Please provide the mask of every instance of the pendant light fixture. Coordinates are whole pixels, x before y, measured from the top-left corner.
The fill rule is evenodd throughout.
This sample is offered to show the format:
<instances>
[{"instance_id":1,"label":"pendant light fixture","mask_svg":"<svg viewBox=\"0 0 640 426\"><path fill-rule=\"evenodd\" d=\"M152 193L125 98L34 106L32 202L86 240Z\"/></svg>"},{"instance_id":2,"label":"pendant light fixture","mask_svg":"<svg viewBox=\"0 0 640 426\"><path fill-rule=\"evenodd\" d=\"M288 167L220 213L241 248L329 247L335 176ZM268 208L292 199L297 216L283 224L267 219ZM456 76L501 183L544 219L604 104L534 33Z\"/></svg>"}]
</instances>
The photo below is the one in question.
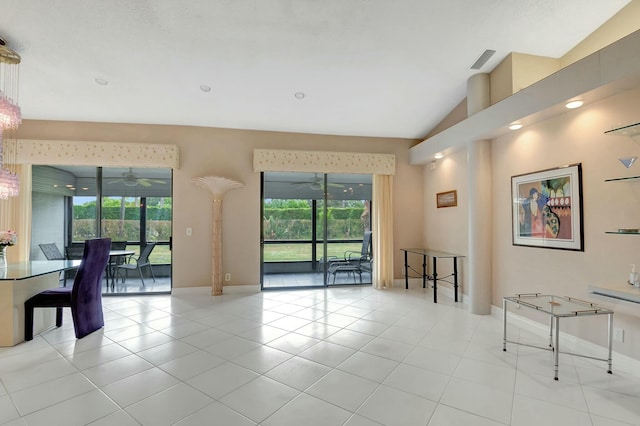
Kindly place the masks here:
<instances>
[{"instance_id":1,"label":"pendant light fixture","mask_svg":"<svg viewBox=\"0 0 640 426\"><path fill-rule=\"evenodd\" d=\"M17 143L15 132L21 123L21 112L18 102L18 88L20 56L15 52L7 47L4 39L0 38L0 199L17 196L19 192L19 180L16 174L15 165L17 150Z\"/></svg>"}]
</instances>

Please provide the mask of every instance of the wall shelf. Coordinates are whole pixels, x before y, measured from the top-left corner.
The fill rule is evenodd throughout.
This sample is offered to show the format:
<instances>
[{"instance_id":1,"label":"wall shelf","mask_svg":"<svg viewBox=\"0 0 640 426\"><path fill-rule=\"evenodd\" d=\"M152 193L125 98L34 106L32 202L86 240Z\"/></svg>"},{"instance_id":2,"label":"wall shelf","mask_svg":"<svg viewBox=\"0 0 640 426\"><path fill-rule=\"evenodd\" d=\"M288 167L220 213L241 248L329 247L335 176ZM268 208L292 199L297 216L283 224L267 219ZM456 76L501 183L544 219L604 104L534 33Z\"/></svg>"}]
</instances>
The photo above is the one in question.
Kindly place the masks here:
<instances>
[{"instance_id":1,"label":"wall shelf","mask_svg":"<svg viewBox=\"0 0 640 426\"><path fill-rule=\"evenodd\" d=\"M640 232L636 231L635 232L625 231L605 231L606 234L610 234L627 235L640 235Z\"/></svg>"},{"instance_id":2,"label":"wall shelf","mask_svg":"<svg viewBox=\"0 0 640 426\"><path fill-rule=\"evenodd\" d=\"M635 137L640 136L640 123L636 123L630 125L624 126L609 130L604 132L604 134L609 135L618 135L631 137Z\"/></svg>"},{"instance_id":3,"label":"wall shelf","mask_svg":"<svg viewBox=\"0 0 640 426\"><path fill-rule=\"evenodd\" d=\"M615 178L605 179L605 182L627 182L640 181L640 176L628 176L630 177L625 177Z\"/></svg>"},{"instance_id":4,"label":"wall shelf","mask_svg":"<svg viewBox=\"0 0 640 426\"><path fill-rule=\"evenodd\" d=\"M626 283L618 283L614 284L593 285L589 287L592 293L613 298L636 303L640 303L640 288L636 288Z\"/></svg>"}]
</instances>

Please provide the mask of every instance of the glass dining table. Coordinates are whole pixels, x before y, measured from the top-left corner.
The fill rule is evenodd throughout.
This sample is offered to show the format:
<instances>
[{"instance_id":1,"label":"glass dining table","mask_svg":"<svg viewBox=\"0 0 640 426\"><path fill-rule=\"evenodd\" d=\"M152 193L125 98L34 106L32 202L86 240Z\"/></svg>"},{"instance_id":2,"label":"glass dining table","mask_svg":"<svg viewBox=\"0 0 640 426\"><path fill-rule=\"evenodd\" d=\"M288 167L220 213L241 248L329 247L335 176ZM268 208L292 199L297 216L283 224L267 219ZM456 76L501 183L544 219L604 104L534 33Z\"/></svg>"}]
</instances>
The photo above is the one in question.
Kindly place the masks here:
<instances>
[{"instance_id":1,"label":"glass dining table","mask_svg":"<svg viewBox=\"0 0 640 426\"><path fill-rule=\"evenodd\" d=\"M50 261L29 261L10 263L4 268L0 268L0 347L16 345L24 340L24 302L41 291L59 286L59 272L75 269L80 265L80 260L52 260ZM35 312L34 325L34 331L39 332L54 325L55 310L45 309L40 309Z\"/></svg>"}]
</instances>

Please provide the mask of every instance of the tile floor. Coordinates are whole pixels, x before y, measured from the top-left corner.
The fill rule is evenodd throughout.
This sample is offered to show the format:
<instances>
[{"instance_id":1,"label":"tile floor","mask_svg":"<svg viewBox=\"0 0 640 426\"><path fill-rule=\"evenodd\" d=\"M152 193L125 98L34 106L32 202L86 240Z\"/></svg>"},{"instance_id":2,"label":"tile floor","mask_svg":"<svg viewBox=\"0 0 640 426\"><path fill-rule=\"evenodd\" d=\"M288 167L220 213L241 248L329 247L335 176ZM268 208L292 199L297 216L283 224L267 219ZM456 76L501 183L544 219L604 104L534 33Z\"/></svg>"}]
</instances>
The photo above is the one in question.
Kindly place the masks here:
<instances>
[{"instance_id":1,"label":"tile floor","mask_svg":"<svg viewBox=\"0 0 640 426\"><path fill-rule=\"evenodd\" d=\"M506 353L502 351L502 323L497 317L470 315L463 304L455 304L443 297L434 306L430 291L421 289L377 291L369 287L342 287L326 289L270 292L243 295L205 296L135 296L104 298L106 328L78 341L74 338L70 317L62 328L47 331L30 342L0 350L0 424L7 425L250 425L278 426L465 425L579 425L604 426L640 424L640 380L630 372L614 367L614 375L607 375L605 363L561 354L560 381L553 381L551 353L513 344ZM542 339L526 330L510 327L510 339Z\"/></svg>"}]
</instances>

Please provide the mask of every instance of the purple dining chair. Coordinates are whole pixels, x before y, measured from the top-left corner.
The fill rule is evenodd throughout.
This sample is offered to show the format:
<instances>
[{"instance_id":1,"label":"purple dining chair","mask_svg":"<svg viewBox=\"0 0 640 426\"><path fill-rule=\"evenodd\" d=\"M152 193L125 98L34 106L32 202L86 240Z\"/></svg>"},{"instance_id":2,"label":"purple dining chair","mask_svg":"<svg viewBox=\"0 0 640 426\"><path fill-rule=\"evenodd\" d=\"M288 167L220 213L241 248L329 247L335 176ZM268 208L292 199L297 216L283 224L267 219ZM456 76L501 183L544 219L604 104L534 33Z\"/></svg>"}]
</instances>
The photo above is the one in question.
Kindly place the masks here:
<instances>
[{"instance_id":1,"label":"purple dining chair","mask_svg":"<svg viewBox=\"0 0 640 426\"><path fill-rule=\"evenodd\" d=\"M83 255L74 280L72 288L66 287L49 289L36 294L25 302L25 341L33 340L33 324L34 308L56 308L56 326L61 327L63 315L62 307L71 307L76 338L81 338L103 327L104 323L102 307L102 280L109 258L109 253L111 245L111 238L86 240Z\"/></svg>"}]
</instances>

